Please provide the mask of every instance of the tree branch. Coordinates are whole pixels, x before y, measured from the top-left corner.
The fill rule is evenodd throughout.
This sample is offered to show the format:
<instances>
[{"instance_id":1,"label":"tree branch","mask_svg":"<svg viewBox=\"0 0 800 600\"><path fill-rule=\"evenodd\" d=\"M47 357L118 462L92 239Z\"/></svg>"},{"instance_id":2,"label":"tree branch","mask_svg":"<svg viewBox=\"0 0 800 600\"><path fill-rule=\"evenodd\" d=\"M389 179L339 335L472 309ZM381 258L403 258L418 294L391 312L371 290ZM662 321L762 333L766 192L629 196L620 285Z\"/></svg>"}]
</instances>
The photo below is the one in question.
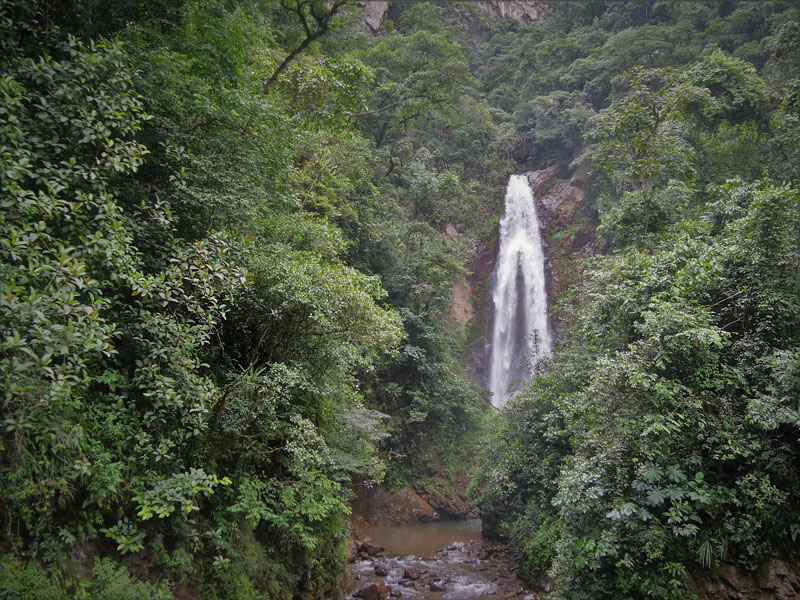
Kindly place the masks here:
<instances>
[{"instance_id":1,"label":"tree branch","mask_svg":"<svg viewBox=\"0 0 800 600\"><path fill-rule=\"evenodd\" d=\"M294 5L292 10L298 17L305 32L305 37L297 48L291 51L268 79L263 88L263 93L267 94L274 83L294 59L298 55L312 42L323 36L328 31L332 19L338 12L340 8L352 0L335 0L328 11L319 12L317 6L307 0L303 0ZM317 26L312 30L308 21L308 17L305 10L306 6L310 6L310 12ZM286 3L280 2L287 9Z\"/></svg>"}]
</instances>

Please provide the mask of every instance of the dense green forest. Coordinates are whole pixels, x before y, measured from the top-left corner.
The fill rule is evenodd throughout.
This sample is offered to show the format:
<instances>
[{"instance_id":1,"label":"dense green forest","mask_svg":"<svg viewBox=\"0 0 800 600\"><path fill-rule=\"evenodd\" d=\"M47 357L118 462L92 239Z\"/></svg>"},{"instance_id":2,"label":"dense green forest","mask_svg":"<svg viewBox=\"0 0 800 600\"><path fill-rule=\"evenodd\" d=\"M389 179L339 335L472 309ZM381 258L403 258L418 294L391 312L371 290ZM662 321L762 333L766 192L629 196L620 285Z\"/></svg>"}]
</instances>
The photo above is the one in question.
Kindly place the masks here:
<instances>
[{"instance_id":1,"label":"dense green forest","mask_svg":"<svg viewBox=\"0 0 800 600\"><path fill-rule=\"evenodd\" d=\"M393 2L379 36L368 33L359 4L340 0L0 0L0 230L0 362L3 406L0 438L0 598L326 598L337 596L344 573L351 489L366 483L432 485L434 456L448 473L473 467L472 492L484 518L510 541L526 577L553 583L553 598L688 598L687 579L726 557L754 570L765 557L791 555L800 527L800 10L793 1L550 1L546 18L526 26L479 11L472 2ZM583 276L558 301L560 341L532 381L499 415L490 410L488 392L465 377L470 345L486 325L486 298L466 329L451 314L453 282L468 275L477 249L495 236L507 176L552 165L587 172L587 209L597 214L596 255L579 266Z\"/></svg>"},{"instance_id":2,"label":"dense green forest","mask_svg":"<svg viewBox=\"0 0 800 600\"><path fill-rule=\"evenodd\" d=\"M794 556L800 525L800 403L800 129L800 17L796 4L773 2L634 2L578 5L550 23L491 39L487 78L489 98L511 110L524 141L518 148L527 166L555 159L591 170L588 198L599 214L598 255L584 263L582 279L560 301L559 312L567 322L566 333L531 385L512 402L486 443L473 486L483 513L511 538L522 568L530 578L552 577L556 598L686 598L688 580L724 558L755 570L767 556Z\"/></svg>"}]
</instances>

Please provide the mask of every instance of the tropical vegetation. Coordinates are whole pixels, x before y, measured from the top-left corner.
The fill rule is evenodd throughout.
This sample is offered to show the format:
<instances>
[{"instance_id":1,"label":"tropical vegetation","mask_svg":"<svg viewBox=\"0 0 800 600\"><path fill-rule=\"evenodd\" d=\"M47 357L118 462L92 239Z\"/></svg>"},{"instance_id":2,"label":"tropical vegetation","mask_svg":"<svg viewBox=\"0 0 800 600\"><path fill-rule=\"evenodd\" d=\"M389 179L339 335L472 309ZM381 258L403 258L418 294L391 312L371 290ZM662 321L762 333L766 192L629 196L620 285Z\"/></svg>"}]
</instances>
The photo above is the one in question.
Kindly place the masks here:
<instances>
[{"instance_id":1,"label":"tropical vegetation","mask_svg":"<svg viewBox=\"0 0 800 600\"><path fill-rule=\"evenodd\" d=\"M725 558L753 570L767 557L789 554L800 530L798 417L800 389L800 12L794 2L625 0L550 2L546 19L523 25L462 2L392 2L379 36L367 32L358 2L313 0L1 0L0 5L0 391L0 598L323 598L338 595L345 570L351 491L363 484L445 486L447 476L473 466L472 492L484 518L511 542L526 578L551 582L554 598L688 598L687 580ZM469 349L486 328L488 305L478 284L475 316L466 328L452 313L453 286L469 277L475 252L495 236L507 175L547 167L588 173L586 210L597 216L594 253L557 306L559 343L504 413L493 414L486 390L466 377Z\"/></svg>"}]
</instances>

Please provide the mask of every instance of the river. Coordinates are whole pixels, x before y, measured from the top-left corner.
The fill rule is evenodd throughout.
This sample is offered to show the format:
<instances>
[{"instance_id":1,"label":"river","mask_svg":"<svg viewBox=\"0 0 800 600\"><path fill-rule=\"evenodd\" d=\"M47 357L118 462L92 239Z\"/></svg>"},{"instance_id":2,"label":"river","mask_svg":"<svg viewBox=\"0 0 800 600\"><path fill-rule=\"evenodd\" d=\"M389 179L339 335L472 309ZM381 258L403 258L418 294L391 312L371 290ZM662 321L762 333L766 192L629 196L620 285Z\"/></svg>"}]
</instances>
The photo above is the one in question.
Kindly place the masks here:
<instances>
[{"instance_id":1,"label":"river","mask_svg":"<svg viewBox=\"0 0 800 600\"><path fill-rule=\"evenodd\" d=\"M352 583L348 599L367 598L425 598L445 600L478 600L504 598L534 599L538 596L528 589L516 576L514 565L507 547L482 539L480 519L466 520L448 520L397 526L366 527L359 531L355 557L351 566Z\"/></svg>"}]
</instances>

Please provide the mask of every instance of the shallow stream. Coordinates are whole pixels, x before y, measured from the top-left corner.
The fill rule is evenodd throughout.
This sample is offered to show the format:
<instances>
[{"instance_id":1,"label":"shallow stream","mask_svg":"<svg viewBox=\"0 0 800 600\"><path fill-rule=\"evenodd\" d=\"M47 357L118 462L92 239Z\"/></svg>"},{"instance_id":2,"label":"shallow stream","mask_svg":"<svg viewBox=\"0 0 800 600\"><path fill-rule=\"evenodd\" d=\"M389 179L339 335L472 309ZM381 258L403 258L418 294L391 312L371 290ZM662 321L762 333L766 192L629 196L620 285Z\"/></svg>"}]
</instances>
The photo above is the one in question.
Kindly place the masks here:
<instances>
[{"instance_id":1,"label":"shallow stream","mask_svg":"<svg viewBox=\"0 0 800 600\"><path fill-rule=\"evenodd\" d=\"M482 540L480 519L445 521L395 526L366 527L359 531L356 556L351 566L352 584L348 599L386 597L374 594L378 590L395 598L428 598L436 600L485 600L501 598L536 598L516 577L514 564L506 547Z\"/></svg>"}]
</instances>

